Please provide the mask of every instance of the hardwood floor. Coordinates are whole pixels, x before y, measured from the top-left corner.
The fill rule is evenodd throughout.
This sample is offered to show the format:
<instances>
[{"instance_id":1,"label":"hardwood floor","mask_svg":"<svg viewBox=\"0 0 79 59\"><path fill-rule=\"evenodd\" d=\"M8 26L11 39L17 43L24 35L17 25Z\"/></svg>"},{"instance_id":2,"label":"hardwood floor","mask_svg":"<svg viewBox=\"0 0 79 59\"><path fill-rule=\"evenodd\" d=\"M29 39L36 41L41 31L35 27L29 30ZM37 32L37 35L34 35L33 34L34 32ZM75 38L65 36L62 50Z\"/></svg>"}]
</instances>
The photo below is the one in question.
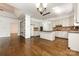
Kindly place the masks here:
<instances>
[{"instance_id":1,"label":"hardwood floor","mask_svg":"<svg viewBox=\"0 0 79 59\"><path fill-rule=\"evenodd\" d=\"M36 38L38 39L34 38L31 40L35 39L34 40L32 44L32 51L33 55L38 55L42 56L40 55L49 56L78 56L79 54L79 52L68 49L68 43L67 45L68 41L69 40L65 39L55 38L57 39L53 41L49 41L44 39Z\"/></svg>"},{"instance_id":2,"label":"hardwood floor","mask_svg":"<svg viewBox=\"0 0 79 59\"><path fill-rule=\"evenodd\" d=\"M0 42L4 42L0 44L0 55L3 56L78 56L79 54L79 52L78 52L68 49L67 40L65 39L56 38L56 40L52 41L47 41L49 40L42 39L38 37L33 37L30 39L24 39L23 37L19 37L15 35L14 35L10 38L0 38Z\"/></svg>"}]
</instances>

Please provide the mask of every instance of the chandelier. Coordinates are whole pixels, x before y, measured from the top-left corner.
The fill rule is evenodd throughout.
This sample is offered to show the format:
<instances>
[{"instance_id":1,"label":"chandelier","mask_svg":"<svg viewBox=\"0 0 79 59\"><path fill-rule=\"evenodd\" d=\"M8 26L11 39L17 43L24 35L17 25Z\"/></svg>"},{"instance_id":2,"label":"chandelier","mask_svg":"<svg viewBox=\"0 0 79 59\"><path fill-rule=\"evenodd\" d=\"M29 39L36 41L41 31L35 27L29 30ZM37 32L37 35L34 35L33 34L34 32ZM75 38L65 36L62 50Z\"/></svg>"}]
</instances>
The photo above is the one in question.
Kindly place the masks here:
<instances>
[{"instance_id":1,"label":"chandelier","mask_svg":"<svg viewBox=\"0 0 79 59\"><path fill-rule=\"evenodd\" d=\"M45 10L46 12L47 3L38 3L36 4L37 10L40 12L41 16L44 12Z\"/></svg>"}]
</instances>

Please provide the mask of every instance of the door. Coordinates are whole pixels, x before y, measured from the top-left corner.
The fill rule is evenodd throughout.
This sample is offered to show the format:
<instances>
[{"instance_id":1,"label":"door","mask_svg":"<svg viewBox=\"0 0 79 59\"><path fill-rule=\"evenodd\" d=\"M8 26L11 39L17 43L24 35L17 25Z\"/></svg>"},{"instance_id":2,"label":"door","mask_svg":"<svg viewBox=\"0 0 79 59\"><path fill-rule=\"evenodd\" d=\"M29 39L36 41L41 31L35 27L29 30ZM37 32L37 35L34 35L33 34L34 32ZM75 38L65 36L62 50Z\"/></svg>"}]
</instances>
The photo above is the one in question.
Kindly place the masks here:
<instances>
[{"instance_id":1,"label":"door","mask_svg":"<svg viewBox=\"0 0 79 59\"><path fill-rule=\"evenodd\" d=\"M11 27L10 31L11 29L11 37L15 37L18 36L19 29L18 31L19 27L18 26L18 22L12 22L11 25L10 29Z\"/></svg>"}]
</instances>

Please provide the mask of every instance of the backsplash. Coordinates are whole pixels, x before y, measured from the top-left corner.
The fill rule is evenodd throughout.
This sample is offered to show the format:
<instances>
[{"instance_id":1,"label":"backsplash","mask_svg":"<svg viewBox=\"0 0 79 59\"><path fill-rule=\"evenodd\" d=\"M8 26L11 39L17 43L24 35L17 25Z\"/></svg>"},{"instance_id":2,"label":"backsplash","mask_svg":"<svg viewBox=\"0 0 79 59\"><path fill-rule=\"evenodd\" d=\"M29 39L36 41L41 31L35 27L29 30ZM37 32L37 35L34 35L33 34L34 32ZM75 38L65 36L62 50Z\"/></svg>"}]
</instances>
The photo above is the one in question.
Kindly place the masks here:
<instances>
[{"instance_id":1,"label":"backsplash","mask_svg":"<svg viewBox=\"0 0 79 59\"><path fill-rule=\"evenodd\" d=\"M53 30L56 31L79 31L79 27L77 26L69 26L65 27L59 26L61 27L54 27Z\"/></svg>"}]
</instances>

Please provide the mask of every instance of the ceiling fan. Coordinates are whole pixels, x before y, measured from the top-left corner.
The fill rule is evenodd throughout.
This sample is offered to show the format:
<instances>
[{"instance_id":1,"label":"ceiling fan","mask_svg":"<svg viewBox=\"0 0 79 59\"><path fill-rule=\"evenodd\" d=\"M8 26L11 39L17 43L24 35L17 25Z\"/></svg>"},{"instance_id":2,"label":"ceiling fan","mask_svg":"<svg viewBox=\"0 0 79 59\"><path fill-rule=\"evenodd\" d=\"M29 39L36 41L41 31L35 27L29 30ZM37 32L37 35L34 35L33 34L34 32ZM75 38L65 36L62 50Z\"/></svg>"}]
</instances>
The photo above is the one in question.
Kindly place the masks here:
<instances>
[{"instance_id":1,"label":"ceiling fan","mask_svg":"<svg viewBox=\"0 0 79 59\"><path fill-rule=\"evenodd\" d=\"M47 3L37 3L36 5L37 9L40 13L42 16L46 16L46 15L50 14L50 12L46 12L47 10L46 6L47 8Z\"/></svg>"},{"instance_id":2,"label":"ceiling fan","mask_svg":"<svg viewBox=\"0 0 79 59\"><path fill-rule=\"evenodd\" d=\"M48 12L42 15L43 16L50 14L50 12Z\"/></svg>"}]
</instances>

